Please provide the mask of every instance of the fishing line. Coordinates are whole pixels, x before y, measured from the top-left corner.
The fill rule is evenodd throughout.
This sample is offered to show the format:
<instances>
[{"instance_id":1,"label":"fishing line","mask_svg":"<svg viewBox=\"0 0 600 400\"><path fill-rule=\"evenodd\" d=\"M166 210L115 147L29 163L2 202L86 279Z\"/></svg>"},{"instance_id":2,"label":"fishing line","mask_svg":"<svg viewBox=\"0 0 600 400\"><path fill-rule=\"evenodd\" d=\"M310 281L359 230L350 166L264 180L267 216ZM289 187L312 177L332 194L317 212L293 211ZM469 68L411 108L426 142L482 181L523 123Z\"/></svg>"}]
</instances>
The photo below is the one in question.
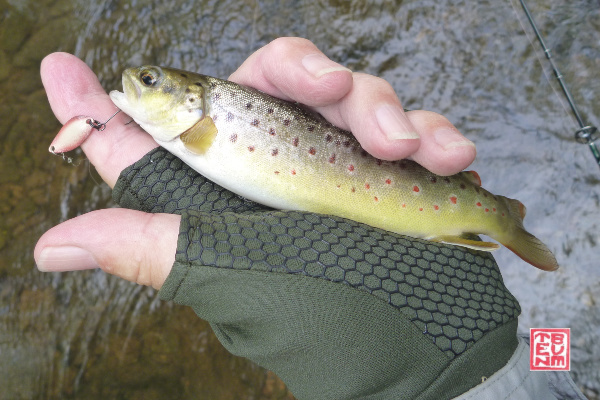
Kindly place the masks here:
<instances>
[{"instance_id":1,"label":"fishing line","mask_svg":"<svg viewBox=\"0 0 600 400\"><path fill-rule=\"evenodd\" d=\"M534 33L544 52L546 58L549 62L555 76L574 116L579 126L574 135L577 142L588 145L599 166L600 166L600 152L595 143L598 138L596 135L597 129L594 125L585 125L573 98L569 90L566 85L564 78L553 59L551 51L546 45L541 34L538 29L536 24L524 0L519 0L521 6ZM533 44L520 18L516 8L512 0L511 3L523 30L533 47ZM550 85L558 97L566 112L570 115L560 96L552 84ZM551 82L543 66L542 60L538 57L540 64L548 82Z\"/></svg>"}]
</instances>

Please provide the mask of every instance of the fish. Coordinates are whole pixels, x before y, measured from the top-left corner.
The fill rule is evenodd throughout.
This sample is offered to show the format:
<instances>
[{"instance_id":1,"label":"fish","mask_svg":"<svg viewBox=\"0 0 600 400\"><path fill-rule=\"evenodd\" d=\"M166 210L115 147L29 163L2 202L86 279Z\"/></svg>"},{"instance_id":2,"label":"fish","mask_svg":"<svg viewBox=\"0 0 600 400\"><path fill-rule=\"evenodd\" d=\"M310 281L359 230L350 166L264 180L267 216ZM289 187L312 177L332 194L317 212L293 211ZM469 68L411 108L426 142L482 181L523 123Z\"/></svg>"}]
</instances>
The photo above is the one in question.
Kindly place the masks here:
<instances>
[{"instance_id":1,"label":"fish","mask_svg":"<svg viewBox=\"0 0 600 400\"><path fill-rule=\"evenodd\" d=\"M485 251L492 251L500 247L497 243L480 240L477 235L485 235L499 242L529 264L546 271L557 270L558 262L548 247L524 228L525 206L517 200L493 194L481 187L480 176L474 171L464 171L451 176L439 176L410 160L387 161L376 158L366 152L352 134L331 124L319 114L302 105L275 98L256 89L213 77L171 68L155 66L127 68L122 75L123 92L115 90L110 92L110 98L117 107L127 114L159 144L208 179L246 198L276 209L299 210L342 217L403 235Z\"/></svg>"}]
</instances>

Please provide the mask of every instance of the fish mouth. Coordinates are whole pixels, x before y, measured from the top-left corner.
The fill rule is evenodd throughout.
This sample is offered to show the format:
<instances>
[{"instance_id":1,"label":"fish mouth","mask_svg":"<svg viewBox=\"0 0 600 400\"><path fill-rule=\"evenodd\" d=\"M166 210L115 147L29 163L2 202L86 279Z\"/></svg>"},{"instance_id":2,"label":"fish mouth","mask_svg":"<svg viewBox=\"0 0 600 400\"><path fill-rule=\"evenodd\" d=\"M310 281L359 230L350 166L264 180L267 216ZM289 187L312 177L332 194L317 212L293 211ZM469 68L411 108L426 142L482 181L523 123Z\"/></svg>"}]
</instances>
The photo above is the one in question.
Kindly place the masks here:
<instances>
[{"instance_id":1,"label":"fish mouth","mask_svg":"<svg viewBox=\"0 0 600 400\"><path fill-rule=\"evenodd\" d=\"M123 92L117 91L119 90L114 90L109 93L110 98L117 107L125 111L128 107L126 106L133 104L139 100L142 94L140 88L134 78L133 78L130 70L125 70L122 75L122 80Z\"/></svg>"}]
</instances>

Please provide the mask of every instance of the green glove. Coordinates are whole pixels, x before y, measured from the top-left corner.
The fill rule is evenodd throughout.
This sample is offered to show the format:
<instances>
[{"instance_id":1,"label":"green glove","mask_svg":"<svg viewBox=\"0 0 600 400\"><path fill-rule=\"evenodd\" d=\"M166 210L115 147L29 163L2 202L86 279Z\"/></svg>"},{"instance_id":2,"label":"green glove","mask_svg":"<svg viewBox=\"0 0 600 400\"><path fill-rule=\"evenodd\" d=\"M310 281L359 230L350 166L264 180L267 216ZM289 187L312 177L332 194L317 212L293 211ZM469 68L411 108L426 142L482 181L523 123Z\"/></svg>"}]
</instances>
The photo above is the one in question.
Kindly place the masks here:
<instances>
[{"instance_id":1,"label":"green glove","mask_svg":"<svg viewBox=\"0 0 600 400\"><path fill-rule=\"evenodd\" d=\"M113 197L121 206L143 211L182 214L175 265L159 293L161 298L192 307L198 316L210 322L221 343L234 354L248 358L278 374L298 399L346 399L351 398L446 399L462 394L505 365L517 346L516 330L520 306L505 286L497 266L490 254L402 236L340 218L293 211L275 211L248 201L208 181L165 150L157 148L123 171L114 189Z\"/></svg>"}]
</instances>

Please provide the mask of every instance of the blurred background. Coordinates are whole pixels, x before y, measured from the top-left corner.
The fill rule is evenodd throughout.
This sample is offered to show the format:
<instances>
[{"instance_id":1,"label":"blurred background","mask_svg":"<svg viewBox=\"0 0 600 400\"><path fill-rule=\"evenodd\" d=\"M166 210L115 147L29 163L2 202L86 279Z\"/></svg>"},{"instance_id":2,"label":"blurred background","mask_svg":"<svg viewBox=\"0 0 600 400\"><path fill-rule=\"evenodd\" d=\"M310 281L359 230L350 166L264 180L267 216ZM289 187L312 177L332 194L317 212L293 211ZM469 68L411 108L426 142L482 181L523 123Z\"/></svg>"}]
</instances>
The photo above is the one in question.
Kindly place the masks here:
<instances>
[{"instance_id":1,"label":"blurred background","mask_svg":"<svg viewBox=\"0 0 600 400\"><path fill-rule=\"evenodd\" d=\"M434 110L446 116L478 146L478 157L474 164L488 190L521 200L529 209L524 225L553 249L562 268L553 274L537 271L504 248L495 254L508 287L521 303L520 331L527 333L530 327L571 327L572 373L577 384L592 400L600 397L600 260L599 251L600 170L588 148L574 141L575 124L539 46L535 41L516 0L495 1L427 0L386 1L224 0L130 0L0 0L0 386L2 399L138 399L189 398L292 399L292 395L276 376L243 359L231 356L221 347L207 324L186 308L159 301L154 290L132 284L98 271L41 274L35 267L32 250L40 234L62 221L98 208L113 207L111 193L79 150L73 154L74 165L48 153L47 148L60 127L49 108L39 75L40 60L52 51L69 51L84 60L98 75L106 90L119 89L122 69L148 63L175 67L226 78L254 51L279 36L300 36L312 40L326 55L352 69L380 76L392 84L406 108ZM527 0L586 122L600 127L600 1ZM109 115L95 115L104 121Z\"/></svg>"}]
</instances>

